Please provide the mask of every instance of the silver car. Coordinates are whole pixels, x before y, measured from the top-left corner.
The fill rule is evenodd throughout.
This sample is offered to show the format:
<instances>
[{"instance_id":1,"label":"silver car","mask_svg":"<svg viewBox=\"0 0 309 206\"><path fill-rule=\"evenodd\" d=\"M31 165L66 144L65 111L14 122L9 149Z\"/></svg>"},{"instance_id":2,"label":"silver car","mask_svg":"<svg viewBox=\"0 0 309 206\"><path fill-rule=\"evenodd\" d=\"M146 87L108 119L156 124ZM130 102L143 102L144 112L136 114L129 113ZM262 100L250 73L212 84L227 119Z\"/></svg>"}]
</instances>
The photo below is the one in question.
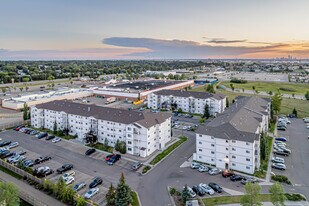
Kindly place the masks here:
<instances>
[{"instance_id":1,"label":"silver car","mask_svg":"<svg viewBox=\"0 0 309 206\"><path fill-rule=\"evenodd\" d=\"M222 170L217 168L213 168L208 171L209 175L216 175L222 173Z\"/></svg>"},{"instance_id":2,"label":"silver car","mask_svg":"<svg viewBox=\"0 0 309 206\"><path fill-rule=\"evenodd\" d=\"M204 192L210 195L213 195L215 193L213 189L206 184L202 183L200 183L199 186Z\"/></svg>"},{"instance_id":3,"label":"silver car","mask_svg":"<svg viewBox=\"0 0 309 206\"><path fill-rule=\"evenodd\" d=\"M199 172L206 172L210 169L208 167L204 165L200 165L198 169Z\"/></svg>"},{"instance_id":4,"label":"silver car","mask_svg":"<svg viewBox=\"0 0 309 206\"><path fill-rule=\"evenodd\" d=\"M200 164L196 162L192 162L191 164L191 168L194 169L198 169L200 166Z\"/></svg>"},{"instance_id":5,"label":"silver car","mask_svg":"<svg viewBox=\"0 0 309 206\"><path fill-rule=\"evenodd\" d=\"M284 165L285 161L283 158L277 157L272 157L272 160L271 161L275 163L283 163Z\"/></svg>"},{"instance_id":6,"label":"silver car","mask_svg":"<svg viewBox=\"0 0 309 206\"><path fill-rule=\"evenodd\" d=\"M272 168L273 168L281 170L285 170L286 168L285 164L279 163L274 163L272 164Z\"/></svg>"}]
</instances>

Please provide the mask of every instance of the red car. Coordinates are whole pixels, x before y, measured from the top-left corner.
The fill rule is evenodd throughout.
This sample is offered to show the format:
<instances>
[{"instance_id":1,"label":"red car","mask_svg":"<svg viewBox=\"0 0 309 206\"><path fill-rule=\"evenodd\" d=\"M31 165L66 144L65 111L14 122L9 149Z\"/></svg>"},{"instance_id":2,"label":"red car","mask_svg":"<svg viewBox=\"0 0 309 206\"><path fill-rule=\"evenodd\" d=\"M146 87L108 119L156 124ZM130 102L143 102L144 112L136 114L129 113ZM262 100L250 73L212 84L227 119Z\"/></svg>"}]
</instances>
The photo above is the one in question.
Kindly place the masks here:
<instances>
[{"instance_id":1,"label":"red car","mask_svg":"<svg viewBox=\"0 0 309 206\"><path fill-rule=\"evenodd\" d=\"M13 130L18 131L25 126L18 126Z\"/></svg>"},{"instance_id":2,"label":"red car","mask_svg":"<svg viewBox=\"0 0 309 206\"><path fill-rule=\"evenodd\" d=\"M234 172L229 170L224 170L222 174L222 176L226 178L229 177L233 176L234 174Z\"/></svg>"},{"instance_id":3,"label":"red car","mask_svg":"<svg viewBox=\"0 0 309 206\"><path fill-rule=\"evenodd\" d=\"M107 155L105 158L106 161L108 161L114 156L116 155L114 154L109 154L111 155Z\"/></svg>"}]
</instances>

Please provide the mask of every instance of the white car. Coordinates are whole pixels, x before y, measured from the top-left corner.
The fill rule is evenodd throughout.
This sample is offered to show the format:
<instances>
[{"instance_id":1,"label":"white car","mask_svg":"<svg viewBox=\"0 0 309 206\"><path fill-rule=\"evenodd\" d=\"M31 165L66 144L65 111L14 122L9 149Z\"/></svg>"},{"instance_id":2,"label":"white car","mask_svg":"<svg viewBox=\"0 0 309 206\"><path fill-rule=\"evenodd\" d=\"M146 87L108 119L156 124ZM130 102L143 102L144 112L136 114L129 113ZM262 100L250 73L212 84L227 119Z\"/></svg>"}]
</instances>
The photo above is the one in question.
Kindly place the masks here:
<instances>
[{"instance_id":1,"label":"white car","mask_svg":"<svg viewBox=\"0 0 309 206\"><path fill-rule=\"evenodd\" d=\"M187 130L189 128L187 126L183 126L182 128L183 130Z\"/></svg>"},{"instance_id":2,"label":"white car","mask_svg":"<svg viewBox=\"0 0 309 206\"><path fill-rule=\"evenodd\" d=\"M187 187L189 191L190 196L191 198L195 198L196 196L196 194L191 187L187 186Z\"/></svg>"},{"instance_id":3,"label":"white car","mask_svg":"<svg viewBox=\"0 0 309 206\"><path fill-rule=\"evenodd\" d=\"M71 171L66 172L62 177L64 180L71 176L75 176L75 171L71 170Z\"/></svg>"},{"instance_id":4,"label":"white car","mask_svg":"<svg viewBox=\"0 0 309 206\"><path fill-rule=\"evenodd\" d=\"M199 172L206 172L210 169L208 167L204 165L200 165L200 167L198 169Z\"/></svg>"},{"instance_id":5,"label":"white car","mask_svg":"<svg viewBox=\"0 0 309 206\"><path fill-rule=\"evenodd\" d=\"M198 169L200 166L200 164L195 162L192 162L191 164L191 168L194 169Z\"/></svg>"},{"instance_id":6,"label":"white car","mask_svg":"<svg viewBox=\"0 0 309 206\"><path fill-rule=\"evenodd\" d=\"M52 143L56 143L61 141L61 138L57 137L53 139L52 142Z\"/></svg>"},{"instance_id":7,"label":"white car","mask_svg":"<svg viewBox=\"0 0 309 206\"><path fill-rule=\"evenodd\" d=\"M69 176L65 179L64 180L65 184L68 185L74 182L75 180L76 179L72 176Z\"/></svg>"},{"instance_id":8,"label":"white car","mask_svg":"<svg viewBox=\"0 0 309 206\"><path fill-rule=\"evenodd\" d=\"M100 188L95 187L97 188L93 188L87 191L88 192L84 195L85 199L89 199L94 196L94 195L98 193L99 189Z\"/></svg>"},{"instance_id":9,"label":"white car","mask_svg":"<svg viewBox=\"0 0 309 206\"><path fill-rule=\"evenodd\" d=\"M179 125L175 125L174 127L175 129L179 128Z\"/></svg>"},{"instance_id":10,"label":"white car","mask_svg":"<svg viewBox=\"0 0 309 206\"><path fill-rule=\"evenodd\" d=\"M8 163L15 163L19 161L21 161L25 159L25 156L19 155L15 155L7 159Z\"/></svg>"},{"instance_id":11,"label":"white car","mask_svg":"<svg viewBox=\"0 0 309 206\"><path fill-rule=\"evenodd\" d=\"M272 160L270 161L277 163L283 163L284 165L285 161L283 158L277 157L272 157Z\"/></svg>"},{"instance_id":12,"label":"white car","mask_svg":"<svg viewBox=\"0 0 309 206\"><path fill-rule=\"evenodd\" d=\"M19 143L17 142L13 142L6 147L9 149L11 149L19 146Z\"/></svg>"},{"instance_id":13,"label":"white car","mask_svg":"<svg viewBox=\"0 0 309 206\"><path fill-rule=\"evenodd\" d=\"M204 192L210 195L213 195L215 193L213 189L206 184L202 183L200 183L199 186Z\"/></svg>"},{"instance_id":14,"label":"white car","mask_svg":"<svg viewBox=\"0 0 309 206\"><path fill-rule=\"evenodd\" d=\"M208 173L210 174L208 175L216 175L222 173L222 170L217 168L213 168L211 169L210 169Z\"/></svg>"}]
</instances>

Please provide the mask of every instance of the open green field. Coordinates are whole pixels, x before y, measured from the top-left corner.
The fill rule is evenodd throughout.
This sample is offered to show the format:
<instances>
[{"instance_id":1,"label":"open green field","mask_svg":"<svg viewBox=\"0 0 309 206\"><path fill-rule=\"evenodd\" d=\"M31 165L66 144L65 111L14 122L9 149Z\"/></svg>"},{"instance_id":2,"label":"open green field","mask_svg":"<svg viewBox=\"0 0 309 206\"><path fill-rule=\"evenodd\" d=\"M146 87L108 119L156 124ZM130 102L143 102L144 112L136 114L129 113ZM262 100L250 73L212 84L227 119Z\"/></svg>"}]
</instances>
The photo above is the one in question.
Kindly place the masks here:
<instances>
[{"instance_id":1,"label":"open green field","mask_svg":"<svg viewBox=\"0 0 309 206\"><path fill-rule=\"evenodd\" d=\"M213 206L223 204L227 204L240 203L240 202L242 195L240 196L223 196L219 197L205 198L202 199L203 203L208 206ZM270 200L270 194L260 194L260 196L259 198L261 202L269 202Z\"/></svg>"},{"instance_id":2,"label":"open green field","mask_svg":"<svg viewBox=\"0 0 309 206\"><path fill-rule=\"evenodd\" d=\"M255 86L255 90L259 91L263 91L267 92L271 91L274 93L278 91L278 90L283 94L294 94L305 95L306 92L309 91L309 84L292 83L278 82L269 82L251 81L244 84L233 83L229 82L230 81L224 81L219 84L229 88L230 88L230 84L234 84L233 85L235 89L253 90L253 86Z\"/></svg>"},{"instance_id":3,"label":"open green field","mask_svg":"<svg viewBox=\"0 0 309 206\"><path fill-rule=\"evenodd\" d=\"M295 107L298 112L298 117L301 118L305 117L309 117L309 101L305 100L296 99L288 98L283 98L282 102L281 109L280 113L285 114L291 114L294 108ZM245 94L241 92L241 93L227 91L222 89L217 89L217 92L226 95L230 103L232 103L233 99L238 96L252 96L252 94ZM194 91L205 92L204 88L202 87L197 87L199 88L194 88L190 91ZM256 95L262 97L266 97L261 95L255 94ZM267 96L269 98L271 97Z\"/></svg>"}]
</instances>

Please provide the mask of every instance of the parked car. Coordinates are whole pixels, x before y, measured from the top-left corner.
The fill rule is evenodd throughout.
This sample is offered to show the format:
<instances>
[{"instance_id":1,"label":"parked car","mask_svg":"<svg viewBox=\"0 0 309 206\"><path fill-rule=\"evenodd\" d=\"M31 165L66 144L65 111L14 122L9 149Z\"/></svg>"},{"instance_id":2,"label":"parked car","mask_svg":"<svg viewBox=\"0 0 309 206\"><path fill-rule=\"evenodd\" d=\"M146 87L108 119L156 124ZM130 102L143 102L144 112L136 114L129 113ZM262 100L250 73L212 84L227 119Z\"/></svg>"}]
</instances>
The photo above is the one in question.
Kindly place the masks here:
<instances>
[{"instance_id":1,"label":"parked car","mask_svg":"<svg viewBox=\"0 0 309 206\"><path fill-rule=\"evenodd\" d=\"M229 170L225 170L222 172L222 176L226 178L229 177L233 176L234 174L234 172Z\"/></svg>"},{"instance_id":2,"label":"parked car","mask_svg":"<svg viewBox=\"0 0 309 206\"><path fill-rule=\"evenodd\" d=\"M194 169L198 169L200 166L200 164L196 162L192 162L191 164L191 168Z\"/></svg>"},{"instance_id":3,"label":"parked car","mask_svg":"<svg viewBox=\"0 0 309 206\"><path fill-rule=\"evenodd\" d=\"M73 188L74 191L76 192L84 188L85 186L86 188L86 184L84 182L80 182L80 183L75 184Z\"/></svg>"},{"instance_id":4,"label":"parked car","mask_svg":"<svg viewBox=\"0 0 309 206\"><path fill-rule=\"evenodd\" d=\"M283 152L290 154L291 154L291 150L287 148L282 148Z\"/></svg>"},{"instance_id":5,"label":"parked car","mask_svg":"<svg viewBox=\"0 0 309 206\"><path fill-rule=\"evenodd\" d=\"M76 179L72 176L69 176L65 179L63 179L66 185L72 184L75 180Z\"/></svg>"},{"instance_id":6,"label":"parked car","mask_svg":"<svg viewBox=\"0 0 309 206\"><path fill-rule=\"evenodd\" d=\"M49 133L43 132L38 134L35 136L39 139L41 139L49 135L47 134Z\"/></svg>"},{"instance_id":7,"label":"parked car","mask_svg":"<svg viewBox=\"0 0 309 206\"><path fill-rule=\"evenodd\" d=\"M239 181L243 179L243 176L236 174L235 174L231 176L230 179L232 181Z\"/></svg>"},{"instance_id":8,"label":"parked car","mask_svg":"<svg viewBox=\"0 0 309 206\"><path fill-rule=\"evenodd\" d=\"M200 187L196 185L192 187L192 189L197 195L201 196L205 195L205 194L204 190Z\"/></svg>"},{"instance_id":9,"label":"parked car","mask_svg":"<svg viewBox=\"0 0 309 206\"><path fill-rule=\"evenodd\" d=\"M25 126L21 125L18 125L20 126L17 126L13 129L16 131L18 131Z\"/></svg>"},{"instance_id":10,"label":"parked car","mask_svg":"<svg viewBox=\"0 0 309 206\"><path fill-rule=\"evenodd\" d=\"M272 168L273 168L281 170L285 170L286 168L285 164L279 163L274 163L272 164Z\"/></svg>"},{"instance_id":11,"label":"parked car","mask_svg":"<svg viewBox=\"0 0 309 206\"><path fill-rule=\"evenodd\" d=\"M288 117L291 118L295 118L297 116L294 114L288 114Z\"/></svg>"},{"instance_id":12,"label":"parked car","mask_svg":"<svg viewBox=\"0 0 309 206\"><path fill-rule=\"evenodd\" d=\"M26 154L26 151L22 150L19 150L15 152L14 151L14 155L22 155Z\"/></svg>"},{"instance_id":13,"label":"parked car","mask_svg":"<svg viewBox=\"0 0 309 206\"><path fill-rule=\"evenodd\" d=\"M119 154L117 154L115 155L108 160L108 165L112 165L116 163L117 161L121 159L121 155Z\"/></svg>"},{"instance_id":14,"label":"parked car","mask_svg":"<svg viewBox=\"0 0 309 206\"><path fill-rule=\"evenodd\" d=\"M283 158L278 157L272 157L271 161L275 163L283 163L284 165L285 161Z\"/></svg>"},{"instance_id":15,"label":"parked car","mask_svg":"<svg viewBox=\"0 0 309 206\"><path fill-rule=\"evenodd\" d=\"M290 155L282 150L278 150L275 149L274 148L273 153L277 155L287 156Z\"/></svg>"},{"instance_id":16,"label":"parked car","mask_svg":"<svg viewBox=\"0 0 309 206\"><path fill-rule=\"evenodd\" d=\"M286 127L282 126L277 126L277 130L279 130L286 131Z\"/></svg>"},{"instance_id":17,"label":"parked car","mask_svg":"<svg viewBox=\"0 0 309 206\"><path fill-rule=\"evenodd\" d=\"M23 162L24 167L32 167L34 165L33 160L29 159L25 160Z\"/></svg>"},{"instance_id":18,"label":"parked car","mask_svg":"<svg viewBox=\"0 0 309 206\"><path fill-rule=\"evenodd\" d=\"M19 146L19 143L17 142L13 142L6 146L8 149L11 149Z\"/></svg>"},{"instance_id":19,"label":"parked car","mask_svg":"<svg viewBox=\"0 0 309 206\"><path fill-rule=\"evenodd\" d=\"M111 155L107 155L104 159L107 161L108 161L114 156L116 155L114 154L109 154Z\"/></svg>"},{"instance_id":20,"label":"parked car","mask_svg":"<svg viewBox=\"0 0 309 206\"><path fill-rule=\"evenodd\" d=\"M62 167L58 168L57 171L58 174L62 174L62 173L67 171L73 169L73 165L71 164L66 164L62 165Z\"/></svg>"},{"instance_id":21,"label":"parked car","mask_svg":"<svg viewBox=\"0 0 309 206\"><path fill-rule=\"evenodd\" d=\"M223 189L217 184L212 182L207 185L212 188L215 192L220 193L224 192L223 191Z\"/></svg>"},{"instance_id":22,"label":"parked car","mask_svg":"<svg viewBox=\"0 0 309 206\"><path fill-rule=\"evenodd\" d=\"M89 155L93 154L96 150L97 149L92 148L90 149L88 149L85 153L85 155Z\"/></svg>"},{"instance_id":23,"label":"parked car","mask_svg":"<svg viewBox=\"0 0 309 206\"><path fill-rule=\"evenodd\" d=\"M34 130L30 132L30 135L35 135L39 134L39 131Z\"/></svg>"},{"instance_id":24,"label":"parked car","mask_svg":"<svg viewBox=\"0 0 309 206\"><path fill-rule=\"evenodd\" d=\"M44 139L47 140L51 140L55 138L55 136L51 135L48 136Z\"/></svg>"},{"instance_id":25,"label":"parked car","mask_svg":"<svg viewBox=\"0 0 309 206\"><path fill-rule=\"evenodd\" d=\"M12 163L13 164L19 161L21 161L25 159L25 156L19 155L14 155L9 158L7 160L8 163Z\"/></svg>"},{"instance_id":26,"label":"parked car","mask_svg":"<svg viewBox=\"0 0 309 206\"><path fill-rule=\"evenodd\" d=\"M50 156L46 156L44 157L40 156L40 157L34 160L34 164L36 165L49 160L52 158Z\"/></svg>"},{"instance_id":27,"label":"parked car","mask_svg":"<svg viewBox=\"0 0 309 206\"><path fill-rule=\"evenodd\" d=\"M198 169L199 172L205 172L209 171L209 168L208 167L204 165L200 165L200 167Z\"/></svg>"},{"instance_id":28,"label":"parked car","mask_svg":"<svg viewBox=\"0 0 309 206\"><path fill-rule=\"evenodd\" d=\"M196 196L196 194L191 187L187 186L189 193L191 198L195 198Z\"/></svg>"},{"instance_id":29,"label":"parked car","mask_svg":"<svg viewBox=\"0 0 309 206\"><path fill-rule=\"evenodd\" d=\"M3 150L5 151L1 152L0 157L2 159L7 158L14 155L14 153L8 150Z\"/></svg>"},{"instance_id":30,"label":"parked car","mask_svg":"<svg viewBox=\"0 0 309 206\"><path fill-rule=\"evenodd\" d=\"M279 144L286 145L286 143L282 141L276 140L274 142L275 144Z\"/></svg>"},{"instance_id":31,"label":"parked car","mask_svg":"<svg viewBox=\"0 0 309 206\"><path fill-rule=\"evenodd\" d=\"M100 177L95 177L89 185L89 188L94 188L99 185L103 183L103 179Z\"/></svg>"},{"instance_id":32,"label":"parked car","mask_svg":"<svg viewBox=\"0 0 309 206\"><path fill-rule=\"evenodd\" d=\"M187 130L189 128L187 126L183 126L182 128L183 130Z\"/></svg>"},{"instance_id":33,"label":"parked car","mask_svg":"<svg viewBox=\"0 0 309 206\"><path fill-rule=\"evenodd\" d=\"M84 195L85 199L89 199L99 192L99 188L93 188L89 190L88 190L86 194Z\"/></svg>"},{"instance_id":34,"label":"parked car","mask_svg":"<svg viewBox=\"0 0 309 206\"><path fill-rule=\"evenodd\" d=\"M200 183L199 186L202 190L204 190L205 193L211 195L213 195L215 193L213 189L206 184L202 183Z\"/></svg>"},{"instance_id":35,"label":"parked car","mask_svg":"<svg viewBox=\"0 0 309 206\"><path fill-rule=\"evenodd\" d=\"M131 166L132 170L136 170L135 171L139 169L141 167L142 167L143 164L140 162L136 162Z\"/></svg>"},{"instance_id":36,"label":"parked car","mask_svg":"<svg viewBox=\"0 0 309 206\"><path fill-rule=\"evenodd\" d=\"M213 168L211 169L207 172L211 175L216 175L222 173L222 170L218 168Z\"/></svg>"},{"instance_id":37,"label":"parked car","mask_svg":"<svg viewBox=\"0 0 309 206\"><path fill-rule=\"evenodd\" d=\"M52 141L52 143L56 143L61 141L61 138L57 137L55 137Z\"/></svg>"},{"instance_id":38,"label":"parked car","mask_svg":"<svg viewBox=\"0 0 309 206\"><path fill-rule=\"evenodd\" d=\"M34 170L33 174L35 175L33 176L36 176L40 178L43 177L45 177L53 173L54 172L51 168L47 166L42 166L44 167L40 167Z\"/></svg>"},{"instance_id":39,"label":"parked car","mask_svg":"<svg viewBox=\"0 0 309 206\"><path fill-rule=\"evenodd\" d=\"M244 177L241 181L241 184L245 185L246 184L250 182L251 183L256 183L259 181L255 178Z\"/></svg>"},{"instance_id":40,"label":"parked car","mask_svg":"<svg viewBox=\"0 0 309 206\"><path fill-rule=\"evenodd\" d=\"M62 180L63 178L64 180L68 178L70 176L75 176L75 171L72 170L67 172L62 176Z\"/></svg>"},{"instance_id":41,"label":"parked car","mask_svg":"<svg viewBox=\"0 0 309 206\"><path fill-rule=\"evenodd\" d=\"M287 138L283 137L277 137L279 138L275 138L275 140L285 142L287 142Z\"/></svg>"},{"instance_id":42,"label":"parked car","mask_svg":"<svg viewBox=\"0 0 309 206\"><path fill-rule=\"evenodd\" d=\"M0 143L0 147L3 147L8 145L11 144L11 141L1 141Z\"/></svg>"}]
</instances>

